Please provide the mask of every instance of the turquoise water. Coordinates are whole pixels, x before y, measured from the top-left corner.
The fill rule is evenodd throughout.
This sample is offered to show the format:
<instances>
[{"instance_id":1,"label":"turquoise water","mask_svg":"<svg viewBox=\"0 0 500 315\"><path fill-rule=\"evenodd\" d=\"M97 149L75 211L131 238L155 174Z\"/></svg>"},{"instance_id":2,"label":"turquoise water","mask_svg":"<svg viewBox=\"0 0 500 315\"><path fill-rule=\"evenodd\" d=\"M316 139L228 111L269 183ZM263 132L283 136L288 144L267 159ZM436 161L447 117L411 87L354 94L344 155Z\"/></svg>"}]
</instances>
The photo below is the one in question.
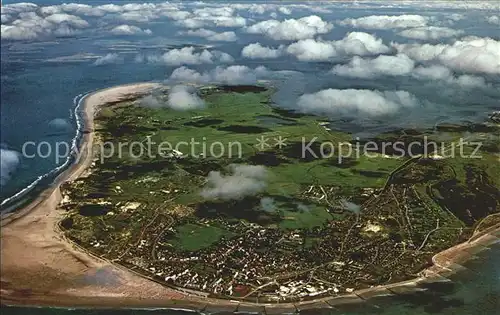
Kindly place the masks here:
<instances>
[{"instance_id":1,"label":"turquoise water","mask_svg":"<svg viewBox=\"0 0 500 315\"><path fill-rule=\"evenodd\" d=\"M346 307L340 307L336 310L313 310L303 313L307 314L336 315L428 315L432 314L447 315L500 315L500 243L496 243L491 249L482 252L463 266L468 269L453 276L451 282L439 283L427 286L427 290L416 294L410 294L405 296L378 298L363 304ZM2 315L161 315L170 315L193 314L193 312L174 310L96 310L88 309L72 310L62 309L2 307Z\"/></svg>"}]
</instances>

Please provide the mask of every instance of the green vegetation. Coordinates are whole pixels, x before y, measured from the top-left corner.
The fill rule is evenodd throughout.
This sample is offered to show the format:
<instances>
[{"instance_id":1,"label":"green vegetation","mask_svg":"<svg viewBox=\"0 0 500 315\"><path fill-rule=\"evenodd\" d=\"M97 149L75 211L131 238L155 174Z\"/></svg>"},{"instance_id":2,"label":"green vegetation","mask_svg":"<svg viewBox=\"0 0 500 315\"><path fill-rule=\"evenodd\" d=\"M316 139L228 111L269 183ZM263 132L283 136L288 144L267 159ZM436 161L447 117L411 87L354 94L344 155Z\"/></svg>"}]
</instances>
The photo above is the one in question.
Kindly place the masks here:
<instances>
[{"instance_id":1,"label":"green vegetation","mask_svg":"<svg viewBox=\"0 0 500 315\"><path fill-rule=\"evenodd\" d=\"M487 228L499 223L500 195L500 164L498 160L498 126L440 126L437 132L425 130L398 130L375 137L372 141L380 144L399 141L403 144L404 156L399 155L389 147L387 151L374 150L368 155L352 153L348 158L346 152L364 144L353 142L348 134L329 130L319 117L290 112L275 107L270 100L273 90L261 87L206 87L198 90L207 107L186 111L138 106L141 100L130 100L107 105L96 119L99 139L112 144L100 156L90 175L63 186L67 218L60 223L70 239L89 250L168 284L204 291L221 297L255 299L261 301L294 300L330 294L344 293L353 288L362 288L411 278L428 265L432 255L469 238L476 227ZM468 158L476 148L470 143L462 146L462 156L456 150L454 158L445 158L456 146L465 131L470 141L480 141L485 144L477 153L483 156L479 159ZM427 141L445 141L450 143L429 156L420 156ZM137 145L130 151L125 144L120 157L116 151L120 144L133 142L150 143L151 152L140 155L141 147ZM178 149L182 154L157 145L166 141L172 145L186 141ZM220 150L209 151L213 143L223 143L225 152L219 156ZM270 145L263 148L255 147L262 136ZM279 137L286 139L284 146L275 145ZM192 140L200 143L191 148ZM420 146L407 146L416 141ZM243 165L255 167L237 169Z\"/></svg>"}]
</instances>

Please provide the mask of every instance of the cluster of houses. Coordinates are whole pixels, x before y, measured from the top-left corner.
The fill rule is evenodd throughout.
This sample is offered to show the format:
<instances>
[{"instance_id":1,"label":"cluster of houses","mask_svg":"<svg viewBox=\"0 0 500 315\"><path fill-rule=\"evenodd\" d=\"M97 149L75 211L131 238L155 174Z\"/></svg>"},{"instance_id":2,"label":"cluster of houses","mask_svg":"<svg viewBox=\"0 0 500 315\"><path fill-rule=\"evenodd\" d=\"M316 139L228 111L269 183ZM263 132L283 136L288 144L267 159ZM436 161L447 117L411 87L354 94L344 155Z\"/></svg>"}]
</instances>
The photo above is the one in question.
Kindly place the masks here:
<instances>
[{"instance_id":1,"label":"cluster of houses","mask_svg":"<svg viewBox=\"0 0 500 315\"><path fill-rule=\"evenodd\" d=\"M130 257L143 257L142 264L134 260L133 264L142 268L143 272L161 281L173 286L220 296L235 297L257 298L261 301L284 301L316 298L320 296L333 295L348 292L349 288L339 286L324 280L331 278L330 274L326 275L323 271L318 271L314 278L309 271L319 264L314 258L309 250L303 247L304 239L300 231L291 231L287 232L274 228L265 228L256 224L248 223L231 224L231 230L239 230L239 236L229 239L222 239L214 246L194 252L181 251L172 247L167 246L157 249L156 259L151 259L151 243L141 242L135 253L130 253ZM322 233L320 228L317 229L318 236ZM328 251L326 247L322 250Z\"/></svg>"}]
</instances>

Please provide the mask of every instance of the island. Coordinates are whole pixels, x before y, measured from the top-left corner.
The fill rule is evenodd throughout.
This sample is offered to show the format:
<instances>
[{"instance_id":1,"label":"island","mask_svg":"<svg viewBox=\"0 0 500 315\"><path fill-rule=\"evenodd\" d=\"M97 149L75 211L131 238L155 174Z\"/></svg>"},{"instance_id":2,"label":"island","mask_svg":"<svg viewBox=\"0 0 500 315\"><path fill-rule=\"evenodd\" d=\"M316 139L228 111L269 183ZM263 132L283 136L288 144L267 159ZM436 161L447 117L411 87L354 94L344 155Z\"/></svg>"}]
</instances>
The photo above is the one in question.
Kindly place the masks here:
<instances>
[{"instance_id":1,"label":"island","mask_svg":"<svg viewBox=\"0 0 500 315\"><path fill-rule=\"evenodd\" d=\"M84 102L85 130L75 164L60 175L57 181L28 206L2 218L1 243L2 303L8 304L178 307L197 310L264 310L268 313L328 307L351 303L363 303L372 296L405 294L424 282L441 281L461 268L460 263L500 240L500 200L499 125L495 115L487 123L441 124L432 129L400 129L359 140L338 129L325 118L278 107L271 98L276 88L266 82L254 85L169 86L158 83L144 83L115 87L87 95ZM189 100L183 108L171 106L173 93L180 97L188 94Z\"/></svg>"}]
</instances>

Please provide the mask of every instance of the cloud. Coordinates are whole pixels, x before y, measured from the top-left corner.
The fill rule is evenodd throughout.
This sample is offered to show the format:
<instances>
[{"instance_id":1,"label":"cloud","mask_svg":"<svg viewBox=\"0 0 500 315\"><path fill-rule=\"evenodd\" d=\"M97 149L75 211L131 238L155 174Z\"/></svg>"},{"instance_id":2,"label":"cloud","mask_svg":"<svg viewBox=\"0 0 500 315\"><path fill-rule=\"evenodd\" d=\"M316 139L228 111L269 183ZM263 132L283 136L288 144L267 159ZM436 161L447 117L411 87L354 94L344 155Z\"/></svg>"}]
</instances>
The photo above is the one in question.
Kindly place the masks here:
<instances>
[{"instance_id":1,"label":"cloud","mask_svg":"<svg viewBox=\"0 0 500 315\"><path fill-rule=\"evenodd\" d=\"M86 21L81 18L74 15L65 14L61 13L55 13L57 14L53 14L46 17L45 20L51 23L56 24L66 23L70 26L77 28L85 28L90 26L90 24Z\"/></svg>"},{"instance_id":2,"label":"cloud","mask_svg":"<svg viewBox=\"0 0 500 315\"><path fill-rule=\"evenodd\" d=\"M187 19L177 20L175 24L181 27L194 29L197 28L202 28L206 26L211 26L209 25L211 24L206 21L198 19L188 18Z\"/></svg>"},{"instance_id":3,"label":"cloud","mask_svg":"<svg viewBox=\"0 0 500 315\"><path fill-rule=\"evenodd\" d=\"M288 19L283 21L273 20L262 21L246 28L246 31L251 34L262 34L274 40L297 40L311 38L319 34L325 34L334 28L332 24L322 20L319 16L312 15L298 19Z\"/></svg>"},{"instance_id":4,"label":"cloud","mask_svg":"<svg viewBox=\"0 0 500 315\"><path fill-rule=\"evenodd\" d=\"M190 36L203 37L210 41L220 41L231 42L236 41L239 39L233 31L222 32L220 33L210 30L203 28L199 28L201 29L194 30L182 31L178 33L179 35Z\"/></svg>"},{"instance_id":5,"label":"cloud","mask_svg":"<svg viewBox=\"0 0 500 315\"><path fill-rule=\"evenodd\" d=\"M180 19L176 21L176 25L181 27L195 29L195 28L212 27L234 28L239 27L245 27L247 23L246 19L240 16L207 16L199 17L201 16L197 16L184 19Z\"/></svg>"},{"instance_id":6,"label":"cloud","mask_svg":"<svg viewBox=\"0 0 500 315\"><path fill-rule=\"evenodd\" d=\"M144 34L151 35L152 33L151 29L146 29L144 30L136 26L126 25L124 25L126 24L114 27L111 31L114 35L137 35Z\"/></svg>"},{"instance_id":7,"label":"cloud","mask_svg":"<svg viewBox=\"0 0 500 315\"><path fill-rule=\"evenodd\" d=\"M416 68L413 74L414 77L419 79L440 80L444 80L448 78L453 76L451 70L446 67L439 65L434 65L429 67L425 67L421 66Z\"/></svg>"},{"instance_id":8,"label":"cloud","mask_svg":"<svg viewBox=\"0 0 500 315\"><path fill-rule=\"evenodd\" d=\"M202 190L201 195L207 199L211 199L232 200L255 195L264 190L266 185L267 170L262 166L243 165L233 164L229 166L230 174L224 175L217 171L212 171L208 174L206 187Z\"/></svg>"},{"instance_id":9,"label":"cloud","mask_svg":"<svg viewBox=\"0 0 500 315\"><path fill-rule=\"evenodd\" d=\"M357 28L372 29L388 29L409 28L422 27L427 25L429 18L423 16L417 15L401 15L397 16L377 15L368 16L354 19L349 18L343 20L338 23L344 26L349 26Z\"/></svg>"},{"instance_id":10,"label":"cloud","mask_svg":"<svg viewBox=\"0 0 500 315\"><path fill-rule=\"evenodd\" d=\"M274 199L269 197L263 197L260 201L260 206L263 211L268 212L274 212L277 210Z\"/></svg>"},{"instance_id":11,"label":"cloud","mask_svg":"<svg viewBox=\"0 0 500 315\"><path fill-rule=\"evenodd\" d=\"M377 38L373 35L361 32L350 32L343 39L336 41L325 41L310 39L301 40L291 44L287 47L286 52L291 55L302 61L326 61L333 57L349 55L358 55L362 56L367 55L373 55L390 52L390 48L383 44L382 40Z\"/></svg>"},{"instance_id":12,"label":"cloud","mask_svg":"<svg viewBox=\"0 0 500 315\"><path fill-rule=\"evenodd\" d=\"M452 14L451 14L447 16L450 20L455 21L459 21L464 19L467 17L464 14L454 13Z\"/></svg>"},{"instance_id":13,"label":"cloud","mask_svg":"<svg viewBox=\"0 0 500 315\"><path fill-rule=\"evenodd\" d=\"M491 24L496 25L500 25L500 17L495 15L491 16L490 16L486 18L486 21Z\"/></svg>"},{"instance_id":14,"label":"cloud","mask_svg":"<svg viewBox=\"0 0 500 315\"><path fill-rule=\"evenodd\" d=\"M407 55L411 58L418 61L429 61L435 59L449 45L443 44L439 44L435 45L429 44L407 44L391 43L392 47L396 49L398 52L403 53Z\"/></svg>"},{"instance_id":15,"label":"cloud","mask_svg":"<svg viewBox=\"0 0 500 315\"><path fill-rule=\"evenodd\" d=\"M191 14L191 13L187 11L177 10L175 11L170 11L163 13L163 15L173 20L177 21L187 19Z\"/></svg>"},{"instance_id":16,"label":"cloud","mask_svg":"<svg viewBox=\"0 0 500 315\"><path fill-rule=\"evenodd\" d=\"M43 35L42 33L38 31L33 29L16 26L6 25L2 24L1 27L1 37L2 39L11 40L26 40L37 39L38 37Z\"/></svg>"},{"instance_id":17,"label":"cloud","mask_svg":"<svg viewBox=\"0 0 500 315\"><path fill-rule=\"evenodd\" d=\"M168 95L168 99L167 103L169 107L175 110L190 110L199 108L203 108L205 106L205 102L196 94L194 88L183 85L176 85L169 90Z\"/></svg>"},{"instance_id":18,"label":"cloud","mask_svg":"<svg viewBox=\"0 0 500 315\"><path fill-rule=\"evenodd\" d=\"M404 54L399 54L392 56L383 55L373 59L360 58L356 56L347 64L333 66L332 73L343 76L357 78L373 79L382 76L411 76L417 79L422 80L442 81L444 83L456 85L466 88L479 88L488 86L485 79L481 77L470 75L462 75L455 77L452 71L448 68L442 65L420 66L415 68L415 62Z\"/></svg>"},{"instance_id":19,"label":"cloud","mask_svg":"<svg viewBox=\"0 0 500 315\"><path fill-rule=\"evenodd\" d=\"M52 6L41 7L39 10L40 14L45 16L54 14L63 12L61 6L55 5L50 5Z\"/></svg>"},{"instance_id":20,"label":"cloud","mask_svg":"<svg viewBox=\"0 0 500 315\"><path fill-rule=\"evenodd\" d=\"M253 43L248 45L243 48L241 53L242 57L250 59L273 59L278 58L283 55L284 51L284 46L280 45L277 49L269 47L263 46L259 43Z\"/></svg>"},{"instance_id":21,"label":"cloud","mask_svg":"<svg viewBox=\"0 0 500 315\"><path fill-rule=\"evenodd\" d=\"M167 107L165 106L167 105L154 95L150 94L152 95L148 95L138 100L139 105L144 107L153 108L158 108Z\"/></svg>"},{"instance_id":22,"label":"cloud","mask_svg":"<svg viewBox=\"0 0 500 315\"><path fill-rule=\"evenodd\" d=\"M0 148L0 186L4 186L11 178L13 173L17 168L20 162L20 155L18 152L11 150Z\"/></svg>"},{"instance_id":23,"label":"cloud","mask_svg":"<svg viewBox=\"0 0 500 315\"><path fill-rule=\"evenodd\" d=\"M264 4L251 4L250 6L248 5L240 5L239 8L245 10L250 13L253 14L262 14L266 13L266 11L271 9L273 8L268 5Z\"/></svg>"},{"instance_id":24,"label":"cloud","mask_svg":"<svg viewBox=\"0 0 500 315\"><path fill-rule=\"evenodd\" d=\"M305 61L318 61L327 60L333 57L338 55L338 53L333 42L317 41L313 39L305 39L294 43L288 46L286 50L287 54L294 55L298 60Z\"/></svg>"},{"instance_id":25,"label":"cloud","mask_svg":"<svg viewBox=\"0 0 500 315\"><path fill-rule=\"evenodd\" d=\"M428 67L420 66L414 69L412 76L420 80L425 80L440 81L445 82L449 84L454 84L466 88L483 88L487 86L485 79L481 77L470 75L461 75L455 78L451 70L446 67L439 65L433 65Z\"/></svg>"},{"instance_id":26,"label":"cloud","mask_svg":"<svg viewBox=\"0 0 500 315\"><path fill-rule=\"evenodd\" d=\"M137 58L137 61L146 61L150 63L161 63L173 66L177 66L185 64L196 65L201 64L224 63L230 63L234 61L234 60L229 54L218 51L212 51L204 50L197 52L195 47L191 46L187 47L184 47L180 49L173 49L169 51L162 55L154 55L144 56Z\"/></svg>"},{"instance_id":27,"label":"cloud","mask_svg":"<svg viewBox=\"0 0 500 315\"><path fill-rule=\"evenodd\" d=\"M94 63L94 65L98 66L102 65L115 64L121 63L124 61L123 57L116 53L110 53L97 59Z\"/></svg>"},{"instance_id":28,"label":"cloud","mask_svg":"<svg viewBox=\"0 0 500 315\"><path fill-rule=\"evenodd\" d=\"M298 210L301 212L308 212L312 209L310 207L302 203L297 203L296 205Z\"/></svg>"},{"instance_id":29,"label":"cloud","mask_svg":"<svg viewBox=\"0 0 500 315\"><path fill-rule=\"evenodd\" d=\"M399 54L395 56L389 56L383 55L373 59L367 59L355 56L347 65L336 65L332 70L333 73L338 75L359 78L373 78L386 75L389 76L397 76L410 74L414 68L415 62L407 56L403 54Z\"/></svg>"},{"instance_id":30,"label":"cloud","mask_svg":"<svg viewBox=\"0 0 500 315\"><path fill-rule=\"evenodd\" d=\"M389 115L397 113L400 109L416 107L419 103L415 96L405 91L383 91L369 90L347 89L342 90L338 89L327 89L311 94L305 94L299 97L297 104L297 108L304 112L323 115L335 115L362 116L373 117Z\"/></svg>"},{"instance_id":31,"label":"cloud","mask_svg":"<svg viewBox=\"0 0 500 315\"><path fill-rule=\"evenodd\" d=\"M484 78L482 77L475 76L471 75L461 75L451 81L450 82L458 85L462 87L471 88L483 88L487 86L487 84Z\"/></svg>"},{"instance_id":32,"label":"cloud","mask_svg":"<svg viewBox=\"0 0 500 315\"><path fill-rule=\"evenodd\" d=\"M173 82L207 83L216 83L233 85L242 84L252 84L257 82L259 78L268 76L271 72L263 66L252 69L246 66L239 65L227 66L229 67L218 66L213 70L200 73L194 70L185 67L181 67L174 70L168 80L168 81Z\"/></svg>"},{"instance_id":33,"label":"cloud","mask_svg":"<svg viewBox=\"0 0 500 315\"><path fill-rule=\"evenodd\" d=\"M213 19L213 23L218 27L242 27L246 26L247 23L245 18L238 16L234 17L218 17Z\"/></svg>"},{"instance_id":34,"label":"cloud","mask_svg":"<svg viewBox=\"0 0 500 315\"><path fill-rule=\"evenodd\" d=\"M5 14L1 14L1 23L4 24L11 22L13 18L12 17L11 15Z\"/></svg>"},{"instance_id":35,"label":"cloud","mask_svg":"<svg viewBox=\"0 0 500 315\"><path fill-rule=\"evenodd\" d=\"M290 8L284 7L280 7L279 6L278 11L283 14L288 15L292 14L292 10Z\"/></svg>"},{"instance_id":36,"label":"cloud","mask_svg":"<svg viewBox=\"0 0 500 315\"><path fill-rule=\"evenodd\" d=\"M66 4L66 3L59 6L53 6L66 12L70 12L77 15L100 17L104 16L106 12L103 10L97 7L93 7L89 5L73 3ZM46 8L48 7L43 7Z\"/></svg>"},{"instance_id":37,"label":"cloud","mask_svg":"<svg viewBox=\"0 0 500 315\"><path fill-rule=\"evenodd\" d=\"M227 6L222 6L224 7L209 7L197 8L193 10L193 14L194 14L200 17L224 16L233 16L235 12L235 9L231 7Z\"/></svg>"},{"instance_id":38,"label":"cloud","mask_svg":"<svg viewBox=\"0 0 500 315\"><path fill-rule=\"evenodd\" d=\"M211 41L217 41L232 42L237 41L238 38L237 38L236 34L232 31L226 31L228 32L217 33L207 37L208 40Z\"/></svg>"},{"instance_id":39,"label":"cloud","mask_svg":"<svg viewBox=\"0 0 500 315\"><path fill-rule=\"evenodd\" d=\"M174 70L170 76L168 80L169 81L177 82L208 83L212 80L210 73L206 72L202 73L198 72L195 70L183 66Z\"/></svg>"},{"instance_id":40,"label":"cloud","mask_svg":"<svg viewBox=\"0 0 500 315\"><path fill-rule=\"evenodd\" d=\"M36 10L40 7L37 5L33 3L29 3L21 2L22 3L4 4L2 7L2 14L7 14L16 15L23 12L31 12Z\"/></svg>"},{"instance_id":41,"label":"cloud","mask_svg":"<svg viewBox=\"0 0 500 315\"><path fill-rule=\"evenodd\" d=\"M189 26L199 24L207 25L219 27L242 27L246 26L246 18L236 15L235 14L235 9L228 6L222 7L208 7L200 8L193 10L193 16L189 22L185 23L180 22L183 26L193 28Z\"/></svg>"},{"instance_id":42,"label":"cloud","mask_svg":"<svg viewBox=\"0 0 500 315\"><path fill-rule=\"evenodd\" d=\"M473 73L481 73L500 74L500 41L489 38L468 38L457 41L450 45L439 44L435 45L426 44L422 45L416 44L392 44L399 52L404 53L413 59L420 61L437 61L446 66L455 70Z\"/></svg>"},{"instance_id":43,"label":"cloud","mask_svg":"<svg viewBox=\"0 0 500 315\"><path fill-rule=\"evenodd\" d=\"M143 23L147 23L159 18L154 12L148 11L132 11L130 12L125 12L119 15L119 19L125 21L130 22Z\"/></svg>"},{"instance_id":44,"label":"cloud","mask_svg":"<svg viewBox=\"0 0 500 315\"><path fill-rule=\"evenodd\" d=\"M397 34L404 37L415 39L426 40L434 40L442 38L453 37L464 33L462 30L455 30L450 28L444 27L427 26L425 27L421 27L404 30Z\"/></svg>"},{"instance_id":45,"label":"cloud","mask_svg":"<svg viewBox=\"0 0 500 315\"><path fill-rule=\"evenodd\" d=\"M12 21L10 25L1 24L1 38L5 40L31 40L54 36L59 37L74 35L78 30L86 28L90 26L88 22L76 16L72 15L59 13L53 14L43 17L34 12L21 12L16 19Z\"/></svg>"},{"instance_id":46,"label":"cloud","mask_svg":"<svg viewBox=\"0 0 500 315\"><path fill-rule=\"evenodd\" d=\"M201 28L199 29L194 30L182 31L178 32L179 35L189 36L200 37L208 37L217 34L215 31L203 28Z\"/></svg>"},{"instance_id":47,"label":"cloud","mask_svg":"<svg viewBox=\"0 0 500 315\"><path fill-rule=\"evenodd\" d=\"M342 54L349 55L373 55L377 54L386 53L390 51L389 47L383 44L383 40L374 36L374 35L363 32L350 32L342 40L334 42L335 46Z\"/></svg>"},{"instance_id":48,"label":"cloud","mask_svg":"<svg viewBox=\"0 0 500 315\"><path fill-rule=\"evenodd\" d=\"M104 11L110 13L119 13L123 12L124 8L122 6L114 4L104 4L106 5L101 5L96 7L96 8Z\"/></svg>"},{"instance_id":49,"label":"cloud","mask_svg":"<svg viewBox=\"0 0 500 315\"><path fill-rule=\"evenodd\" d=\"M340 204L343 209L352 212L357 215L361 212L361 206L352 202L342 199L341 201L340 199Z\"/></svg>"}]
</instances>

